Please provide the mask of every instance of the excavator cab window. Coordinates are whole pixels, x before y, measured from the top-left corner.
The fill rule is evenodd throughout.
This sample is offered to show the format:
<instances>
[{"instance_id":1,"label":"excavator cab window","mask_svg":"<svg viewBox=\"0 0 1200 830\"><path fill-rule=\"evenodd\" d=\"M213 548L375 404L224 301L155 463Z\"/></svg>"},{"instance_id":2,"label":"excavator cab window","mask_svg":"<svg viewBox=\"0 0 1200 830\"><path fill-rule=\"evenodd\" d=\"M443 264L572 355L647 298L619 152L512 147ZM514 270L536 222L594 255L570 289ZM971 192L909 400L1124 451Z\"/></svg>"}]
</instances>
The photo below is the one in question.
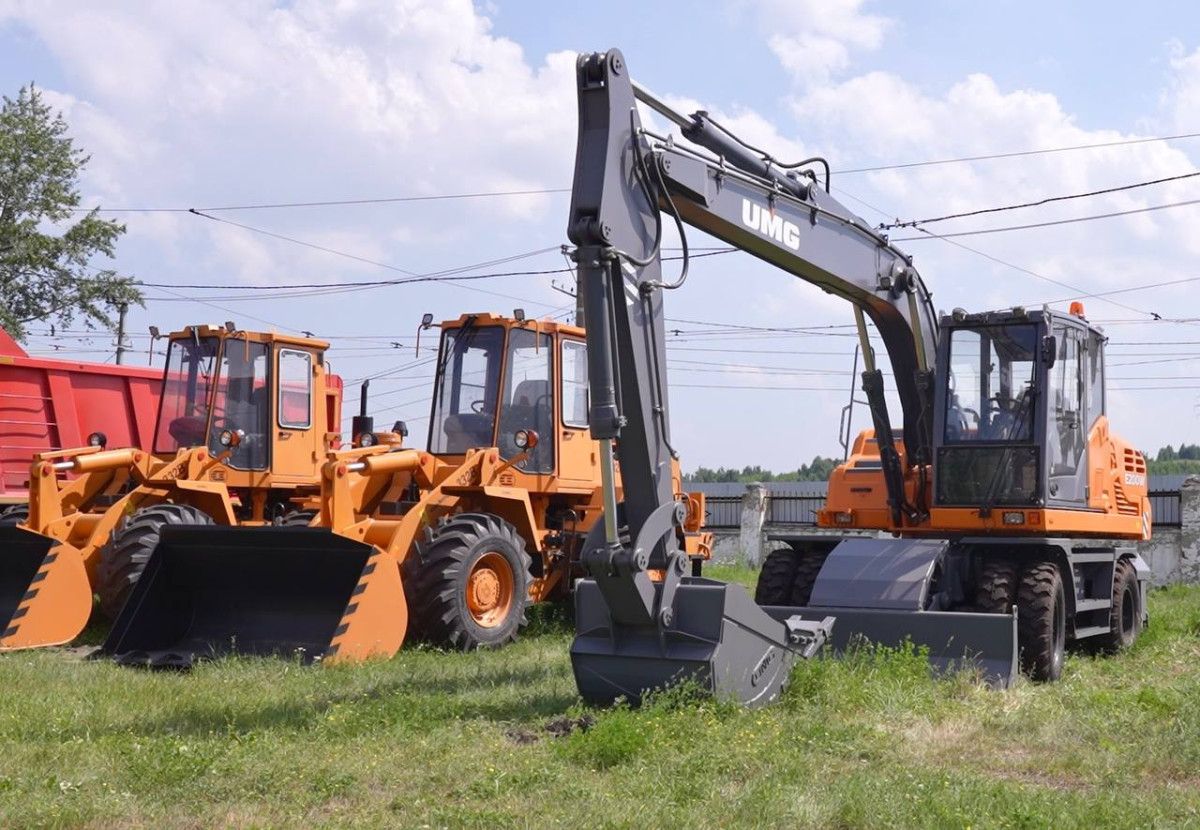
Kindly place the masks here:
<instances>
[{"instance_id":1,"label":"excavator cab window","mask_svg":"<svg viewBox=\"0 0 1200 830\"><path fill-rule=\"evenodd\" d=\"M179 450L207 444L207 428L210 404L216 376L216 363L220 342L214 337L177 339L170 342L164 377L163 391L155 434L154 449L155 453L172 455Z\"/></svg>"},{"instance_id":2,"label":"excavator cab window","mask_svg":"<svg viewBox=\"0 0 1200 830\"><path fill-rule=\"evenodd\" d=\"M261 470L267 468L269 460L271 396L268 379L268 344L230 338L225 344L220 363L220 373L215 392L207 444L213 455L231 451L226 463L232 468L246 470ZM240 441L231 448L221 444L220 435L227 430L241 433Z\"/></svg>"},{"instance_id":3,"label":"excavator cab window","mask_svg":"<svg viewBox=\"0 0 1200 830\"><path fill-rule=\"evenodd\" d=\"M1022 323L951 329L950 338L944 432L937 473L937 501L944 505L1035 504L1040 492L1039 455L1036 443L1038 326Z\"/></svg>"},{"instance_id":4,"label":"excavator cab window","mask_svg":"<svg viewBox=\"0 0 1200 830\"><path fill-rule=\"evenodd\" d=\"M446 330L442 338L429 440L429 452L436 454L463 454L469 449L493 446L499 382L504 346L504 329L497 326L466 326Z\"/></svg>"},{"instance_id":5,"label":"excavator cab window","mask_svg":"<svg viewBox=\"0 0 1200 830\"><path fill-rule=\"evenodd\" d=\"M554 471L555 422L552 371L554 353L551 336L515 327L510 331L507 364L498 435L498 445L501 457L507 460L523 452L514 441L515 433L520 430L533 430L540 436L537 445L528 451L527 457L515 465L525 472L545 473Z\"/></svg>"}]
</instances>

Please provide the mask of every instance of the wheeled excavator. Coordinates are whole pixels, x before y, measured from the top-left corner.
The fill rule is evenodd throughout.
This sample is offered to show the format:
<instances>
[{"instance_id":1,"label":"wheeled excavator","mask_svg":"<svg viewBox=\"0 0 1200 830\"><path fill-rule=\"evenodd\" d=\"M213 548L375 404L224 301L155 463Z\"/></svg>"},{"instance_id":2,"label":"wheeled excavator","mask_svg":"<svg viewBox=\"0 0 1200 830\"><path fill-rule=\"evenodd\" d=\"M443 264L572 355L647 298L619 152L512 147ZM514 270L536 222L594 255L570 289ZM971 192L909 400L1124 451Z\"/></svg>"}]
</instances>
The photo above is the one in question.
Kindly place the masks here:
<instances>
[{"instance_id":1,"label":"wheeled excavator","mask_svg":"<svg viewBox=\"0 0 1200 830\"><path fill-rule=\"evenodd\" d=\"M1111 432L1105 412L1103 334L1074 306L1069 313L1021 308L938 317L913 260L830 195L828 164L818 157L785 165L741 141L702 111L686 116L632 81L620 51L580 55L577 65L579 133L569 226L589 334L590 427L601 447L606 482L615 456L621 464L624 500L605 487L605 521L594 530L582 557L589 574L576 591L576 637L570 652L580 693L591 703L628 699L684 678L747 703L765 703L778 696L792 662L826 639L838 651L864 640L889 647L912 642L941 670L971 669L996 686L1011 684L1022 665L1037 680L1058 678L1067 642L1092 643L1107 650L1131 644L1145 621L1146 567L1134 547L1151 530L1145 463L1140 453ZM670 456L662 296L686 278L686 223L852 303L865 362L862 384L874 428L832 480L822 524L847 530L876 529L881 535L799 540L766 561L753 604L739 587L688 575L670 532L681 512L664 478ZM676 280L663 279L660 254L664 222L674 220L685 243L684 273ZM902 413L903 430L891 427L883 375L868 337L870 321L886 348ZM688 145L642 127L638 100L679 128ZM667 580L655 584L645 576L650 568L666 568Z\"/></svg>"}]
</instances>

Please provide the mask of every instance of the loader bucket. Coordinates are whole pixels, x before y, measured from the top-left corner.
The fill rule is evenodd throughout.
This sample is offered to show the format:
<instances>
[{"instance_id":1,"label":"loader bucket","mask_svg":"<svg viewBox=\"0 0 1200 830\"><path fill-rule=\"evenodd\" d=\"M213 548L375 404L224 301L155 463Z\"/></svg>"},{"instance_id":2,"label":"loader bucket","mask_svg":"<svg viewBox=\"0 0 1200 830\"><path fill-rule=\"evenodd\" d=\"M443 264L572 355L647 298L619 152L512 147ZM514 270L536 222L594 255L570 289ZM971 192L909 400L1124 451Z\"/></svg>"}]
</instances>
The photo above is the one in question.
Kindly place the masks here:
<instances>
[{"instance_id":1,"label":"loader bucket","mask_svg":"<svg viewBox=\"0 0 1200 830\"><path fill-rule=\"evenodd\" d=\"M757 606L743 587L705 578L683 578L674 599L675 624L665 630L655 626L637 627L615 624L600 588L592 579L581 580L575 590L577 634L571 649L572 666L580 694L589 704L606 705L621 697L637 705L646 693L690 680L720 698L731 698L748 705L763 705L776 699L786 683L795 659L811 657L819 650L833 622L829 620L806 626L774 619Z\"/></svg>"},{"instance_id":2,"label":"loader bucket","mask_svg":"<svg viewBox=\"0 0 1200 830\"><path fill-rule=\"evenodd\" d=\"M188 668L196 660L227 654L297 656L307 663L317 659L361 659L372 656L391 656L401 645L407 625L407 611L396 560L370 545L356 542L325 529L302 527L249 528L200 526L167 526L102 649L122 664Z\"/></svg>"},{"instance_id":3,"label":"loader bucket","mask_svg":"<svg viewBox=\"0 0 1200 830\"><path fill-rule=\"evenodd\" d=\"M72 546L24 528L0 525L0 623L3 627L0 637L0 651L65 644L83 632L91 613L94 599L88 575L80 552Z\"/></svg>"}]
</instances>

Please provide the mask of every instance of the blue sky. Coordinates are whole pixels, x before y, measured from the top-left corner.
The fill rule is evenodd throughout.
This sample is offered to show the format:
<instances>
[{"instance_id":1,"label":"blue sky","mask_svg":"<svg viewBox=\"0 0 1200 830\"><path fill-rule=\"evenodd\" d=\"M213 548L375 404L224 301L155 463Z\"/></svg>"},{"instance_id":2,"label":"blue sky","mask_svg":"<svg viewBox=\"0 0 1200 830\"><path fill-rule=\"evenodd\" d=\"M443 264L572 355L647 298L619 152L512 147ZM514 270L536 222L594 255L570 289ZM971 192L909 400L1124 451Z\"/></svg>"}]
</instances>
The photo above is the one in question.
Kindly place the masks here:
<instances>
[{"instance_id":1,"label":"blue sky","mask_svg":"<svg viewBox=\"0 0 1200 830\"><path fill-rule=\"evenodd\" d=\"M10 95L31 79L41 86L93 158L82 186L86 203L112 208L183 208L569 187L574 147L573 52L620 46L639 81L683 106L707 107L752 142L786 157L823 154L833 161L835 191L869 221L931 216L1184 174L1200 169L1200 139L1154 142L1023 158L841 176L839 169L1200 132L1200 10L1182 2L1156 2L1148 14L1117 3L955 2L887 3L858 0L714 0L692 3L569 3L370 0L351 2L0 2L0 91ZM445 318L483 310L565 315L571 302L550 285L569 285L569 275L525 275L454 284L404 286L288 299L262 289L288 284L388 279L403 274L187 213L129 211L114 267L161 286L129 318L136 348L145 349L148 325L171 328L201 319L315 332L334 341L333 364L347 380L393 371L373 386L381 418L405 417L418 435L425 427L428 375L391 341L409 345L423 311ZM820 335L728 332L725 326L843 326L852 320L849 307L739 254L696 261L688 289L669 296L668 314L681 333L670 341L673 426L685 467L757 464L781 470L837 450L837 417L847 395L853 341L839 328ZM1195 206L1059 227L961 239L976 252L931 239L908 243L940 309L1031 305L1200 275ZM525 255L472 273L563 268L566 194L469 200L222 212L212 215L419 274ZM1111 335L1109 412L1116 430L1146 449L1199 439L1200 281L1088 300L1088 311ZM1197 198L1200 185L1187 181L937 227L947 233L1121 211ZM30 349L102 361L110 338L74 334L32 337ZM245 285L258 293L174 286Z\"/></svg>"}]
</instances>

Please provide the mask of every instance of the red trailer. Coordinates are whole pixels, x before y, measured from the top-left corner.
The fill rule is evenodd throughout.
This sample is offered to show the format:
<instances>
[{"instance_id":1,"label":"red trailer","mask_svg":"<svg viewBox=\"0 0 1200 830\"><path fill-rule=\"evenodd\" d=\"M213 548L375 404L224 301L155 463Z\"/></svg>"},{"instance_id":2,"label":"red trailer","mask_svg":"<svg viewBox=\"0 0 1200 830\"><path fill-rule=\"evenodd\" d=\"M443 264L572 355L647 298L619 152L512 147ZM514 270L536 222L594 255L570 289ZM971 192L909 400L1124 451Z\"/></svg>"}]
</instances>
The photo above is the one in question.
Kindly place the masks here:
<instances>
[{"instance_id":1,"label":"red trailer","mask_svg":"<svg viewBox=\"0 0 1200 830\"><path fill-rule=\"evenodd\" d=\"M101 432L107 437L109 447L138 447L150 450L162 385L162 369L36 358L28 355L7 333L0 329L0 506L26 502L30 464L34 453L83 446L92 432Z\"/></svg>"}]
</instances>

